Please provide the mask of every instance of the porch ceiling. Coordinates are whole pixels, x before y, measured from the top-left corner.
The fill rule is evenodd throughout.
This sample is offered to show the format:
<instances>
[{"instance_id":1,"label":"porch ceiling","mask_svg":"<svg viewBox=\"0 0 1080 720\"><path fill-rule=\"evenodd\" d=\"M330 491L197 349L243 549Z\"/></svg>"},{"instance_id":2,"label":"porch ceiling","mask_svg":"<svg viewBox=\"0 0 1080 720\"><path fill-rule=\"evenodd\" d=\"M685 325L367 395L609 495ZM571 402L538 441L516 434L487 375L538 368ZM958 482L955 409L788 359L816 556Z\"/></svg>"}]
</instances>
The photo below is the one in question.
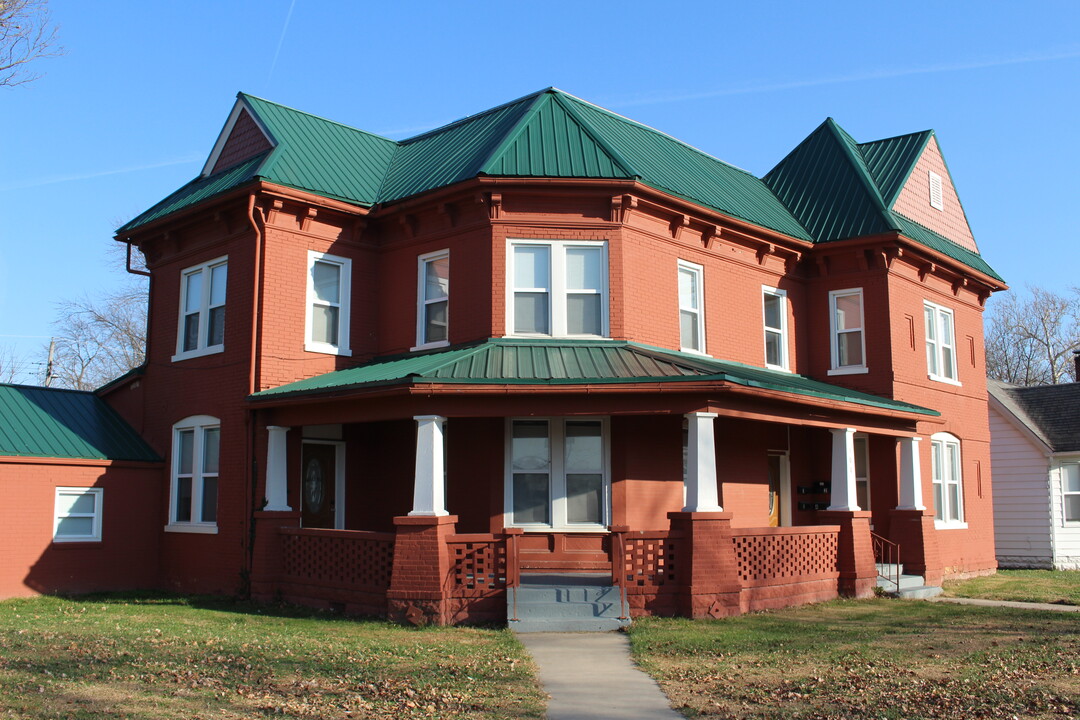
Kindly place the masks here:
<instances>
[{"instance_id":1,"label":"porch ceiling","mask_svg":"<svg viewBox=\"0 0 1080 720\"><path fill-rule=\"evenodd\" d=\"M667 386L674 391L684 384L695 387L738 388L770 395L787 394L817 401L846 404L849 410L876 410L924 419L941 415L937 411L825 383L804 376L703 357L625 341L587 340L507 339L503 338L432 352L382 359L254 393L248 400L263 406L347 395L354 396L395 387L423 387L454 386L458 392L489 390L492 386L546 388L563 393L575 386L607 386L612 390L631 390L631 385Z\"/></svg>"}]
</instances>

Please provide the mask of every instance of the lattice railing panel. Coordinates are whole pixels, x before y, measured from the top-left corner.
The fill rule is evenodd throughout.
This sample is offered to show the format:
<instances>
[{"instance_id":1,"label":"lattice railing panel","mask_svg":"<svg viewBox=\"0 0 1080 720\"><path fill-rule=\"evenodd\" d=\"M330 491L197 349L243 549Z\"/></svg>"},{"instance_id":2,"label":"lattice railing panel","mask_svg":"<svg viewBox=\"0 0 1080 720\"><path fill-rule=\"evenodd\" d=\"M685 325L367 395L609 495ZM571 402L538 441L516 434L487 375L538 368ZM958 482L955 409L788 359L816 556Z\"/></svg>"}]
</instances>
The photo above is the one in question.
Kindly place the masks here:
<instances>
[{"instance_id":1,"label":"lattice railing panel","mask_svg":"<svg viewBox=\"0 0 1080 720\"><path fill-rule=\"evenodd\" d=\"M738 573L744 583L750 582L781 579L804 578L835 573L837 568L837 532L815 533L790 533L737 535L733 537Z\"/></svg>"},{"instance_id":2,"label":"lattice railing panel","mask_svg":"<svg viewBox=\"0 0 1080 720\"><path fill-rule=\"evenodd\" d=\"M493 538L491 539L448 542L451 563L450 590L453 597L468 597L483 596L502 591L506 588L507 571L506 540Z\"/></svg>"},{"instance_id":3,"label":"lattice railing panel","mask_svg":"<svg viewBox=\"0 0 1080 720\"><path fill-rule=\"evenodd\" d=\"M314 531L292 530L282 533L284 576L291 581L308 582L348 588L357 587L384 589L389 587L393 562L394 536L377 533L363 533L356 531Z\"/></svg>"},{"instance_id":4,"label":"lattice railing panel","mask_svg":"<svg viewBox=\"0 0 1080 720\"><path fill-rule=\"evenodd\" d=\"M624 539L624 564L625 580L628 586L647 587L657 587L677 583L679 539L666 536L639 537L629 536Z\"/></svg>"}]
</instances>

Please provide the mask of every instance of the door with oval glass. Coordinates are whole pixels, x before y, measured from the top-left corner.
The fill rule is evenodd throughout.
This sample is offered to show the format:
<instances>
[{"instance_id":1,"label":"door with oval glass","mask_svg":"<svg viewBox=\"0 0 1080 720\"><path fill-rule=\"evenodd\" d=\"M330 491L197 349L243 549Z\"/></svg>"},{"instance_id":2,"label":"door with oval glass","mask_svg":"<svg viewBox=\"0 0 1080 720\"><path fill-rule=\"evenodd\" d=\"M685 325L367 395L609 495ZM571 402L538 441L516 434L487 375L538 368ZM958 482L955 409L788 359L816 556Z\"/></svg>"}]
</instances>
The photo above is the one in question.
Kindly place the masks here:
<instances>
[{"instance_id":1,"label":"door with oval glass","mask_svg":"<svg viewBox=\"0 0 1080 720\"><path fill-rule=\"evenodd\" d=\"M338 467L339 444L335 443L309 442L305 441L302 446L301 513L301 525L306 528L337 528L337 508L341 500L339 496Z\"/></svg>"}]
</instances>

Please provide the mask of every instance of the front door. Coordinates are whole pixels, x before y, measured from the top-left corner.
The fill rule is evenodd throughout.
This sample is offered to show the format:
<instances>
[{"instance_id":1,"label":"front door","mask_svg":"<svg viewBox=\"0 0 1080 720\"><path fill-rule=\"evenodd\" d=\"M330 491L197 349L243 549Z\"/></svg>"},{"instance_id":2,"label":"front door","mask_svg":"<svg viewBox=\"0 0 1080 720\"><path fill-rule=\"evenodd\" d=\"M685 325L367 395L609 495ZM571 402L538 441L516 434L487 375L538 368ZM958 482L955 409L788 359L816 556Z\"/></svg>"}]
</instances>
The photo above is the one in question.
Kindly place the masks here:
<instances>
[{"instance_id":1,"label":"front door","mask_svg":"<svg viewBox=\"0 0 1080 720\"><path fill-rule=\"evenodd\" d=\"M768 469L769 489L768 493L769 511L769 527L775 527L790 526L790 483L786 453L768 453Z\"/></svg>"},{"instance_id":2,"label":"front door","mask_svg":"<svg viewBox=\"0 0 1080 720\"><path fill-rule=\"evenodd\" d=\"M304 442L302 448L301 523L304 528L335 528L337 505L337 455L338 449L337 444Z\"/></svg>"}]
</instances>

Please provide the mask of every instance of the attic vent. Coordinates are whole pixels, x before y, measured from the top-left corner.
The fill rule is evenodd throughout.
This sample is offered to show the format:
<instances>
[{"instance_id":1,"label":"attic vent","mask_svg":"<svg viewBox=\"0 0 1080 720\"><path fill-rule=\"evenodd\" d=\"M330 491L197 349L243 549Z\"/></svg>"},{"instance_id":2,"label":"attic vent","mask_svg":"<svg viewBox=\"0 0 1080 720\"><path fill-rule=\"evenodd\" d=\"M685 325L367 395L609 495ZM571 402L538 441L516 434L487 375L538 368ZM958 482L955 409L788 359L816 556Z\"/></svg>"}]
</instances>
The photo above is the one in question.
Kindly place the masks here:
<instances>
[{"instance_id":1,"label":"attic vent","mask_svg":"<svg viewBox=\"0 0 1080 720\"><path fill-rule=\"evenodd\" d=\"M942 180L941 176L930 170L929 172L930 206L938 210L943 210L943 199Z\"/></svg>"}]
</instances>

